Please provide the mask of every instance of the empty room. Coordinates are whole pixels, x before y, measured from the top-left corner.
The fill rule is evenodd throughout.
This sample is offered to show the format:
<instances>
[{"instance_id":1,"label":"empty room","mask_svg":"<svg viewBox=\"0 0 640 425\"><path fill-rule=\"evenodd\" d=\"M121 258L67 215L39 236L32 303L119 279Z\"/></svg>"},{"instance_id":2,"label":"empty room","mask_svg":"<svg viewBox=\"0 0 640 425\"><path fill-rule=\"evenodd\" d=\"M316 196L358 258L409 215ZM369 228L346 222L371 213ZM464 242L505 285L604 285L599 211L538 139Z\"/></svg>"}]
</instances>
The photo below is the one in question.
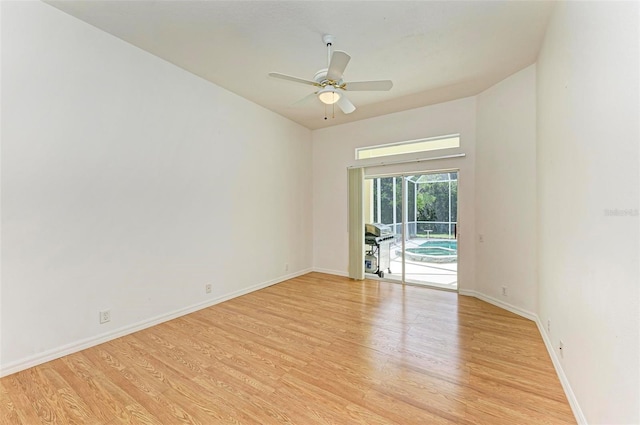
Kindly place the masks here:
<instances>
[{"instance_id":1,"label":"empty room","mask_svg":"<svg viewBox=\"0 0 640 425\"><path fill-rule=\"evenodd\" d=\"M632 1L117 1L0 1L0 424L492 424L640 424L640 4Z\"/></svg>"}]
</instances>

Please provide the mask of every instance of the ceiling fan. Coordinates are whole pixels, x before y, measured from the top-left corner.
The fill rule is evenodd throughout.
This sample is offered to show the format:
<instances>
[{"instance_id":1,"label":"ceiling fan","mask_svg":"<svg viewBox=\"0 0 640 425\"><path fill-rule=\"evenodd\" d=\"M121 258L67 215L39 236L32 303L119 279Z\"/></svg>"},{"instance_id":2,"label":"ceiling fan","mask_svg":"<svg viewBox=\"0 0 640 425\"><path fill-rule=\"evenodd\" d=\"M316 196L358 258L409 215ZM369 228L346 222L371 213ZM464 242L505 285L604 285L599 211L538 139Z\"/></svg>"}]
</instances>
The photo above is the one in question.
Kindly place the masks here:
<instances>
[{"instance_id":1,"label":"ceiling fan","mask_svg":"<svg viewBox=\"0 0 640 425\"><path fill-rule=\"evenodd\" d=\"M320 70L316 73L312 80L308 80L279 73L271 72L268 76L313 86L320 89L312 94L317 96L319 100L325 104L330 105L335 104L346 114L352 113L356 108L346 96L346 91L387 91L391 89L393 85L392 81L388 80L372 81L346 82L342 79L344 71L351 58L346 52L336 50L332 53L331 48L335 38L331 35L323 35L323 39L328 51L328 68Z\"/></svg>"}]
</instances>

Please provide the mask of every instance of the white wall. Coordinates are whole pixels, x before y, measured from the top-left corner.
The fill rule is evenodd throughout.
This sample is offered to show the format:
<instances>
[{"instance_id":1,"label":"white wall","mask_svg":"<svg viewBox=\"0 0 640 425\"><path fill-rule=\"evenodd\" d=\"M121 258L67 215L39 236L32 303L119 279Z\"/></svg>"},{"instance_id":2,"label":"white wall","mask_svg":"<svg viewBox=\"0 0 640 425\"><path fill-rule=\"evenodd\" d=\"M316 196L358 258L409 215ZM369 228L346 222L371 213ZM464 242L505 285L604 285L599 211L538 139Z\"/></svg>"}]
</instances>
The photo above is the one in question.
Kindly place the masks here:
<instances>
[{"instance_id":1,"label":"white wall","mask_svg":"<svg viewBox=\"0 0 640 425\"><path fill-rule=\"evenodd\" d=\"M639 120L640 113L639 82L639 6L637 2L563 2L558 4L550 22L537 66L538 128L537 158L539 239L539 315L543 324L551 320L550 340L556 350L561 339L566 347L560 362L582 411L583 417L589 424L640 424L639 276ZM610 210L630 211L630 215L610 215Z\"/></svg>"},{"instance_id":2,"label":"white wall","mask_svg":"<svg viewBox=\"0 0 640 425\"><path fill-rule=\"evenodd\" d=\"M474 227L474 176L475 122L475 98L467 98L459 100L313 131L313 225L314 231L313 256L315 269L327 272L346 275L348 260L347 209L347 167L355 165L355 148L360 147L456 133L461 133L461 147L450 152L438 151L430 152L424 157L434 157L463 151L467 156L463 158L390 166L376 169L371 172L427 171L459 168L459 257L459 287L467 289L474 289L475 248L473 243ZM363 162L368 164L379 161L374 159ZM416 154L405 157L417 158Z\"/></svg>"},{"instance_id":3,"label":"white wall","mask_svg":"<svg viewBox=\"0 0 640 425\"><path fill-rule=\"evenodd\" d=\"M535 65L531 65L501 82L477 96L477 114L475 220L477 233L483 237L483 243L476 237L476 290L484 295L534 315L537 310L536 251L536 78ZM502 286L506 287L507 295L502 295Z\"/></svg>"},{"instance_id":4,"label":"white wall","mask_svg":"<svg viewBox=\"0 0 640 425\"><path fill-rule=\"evenodd\" d=\"M150 323L284 278L311 268L311 136L310 131L40 2L2 2L2 244L1 367L5 374ZM111 308L112 322L98 325L98 310ZM205 295L204 284L213 283L213 292Z\"/></svg>"},{"instance_id":5,"label":"white wall","mask_svg":"<svg viewBox=\"0 0 640 425\"><path fill-rule=\"evenodd\" d=\"M460 168L460 287L539 314L542 323L553 322L548 338L556 348L561 338L566 345L560 366L588 423L639 423L639 284L638 153L639 127L638 4L560 2L552 18L537 67L526 68L478 96L311 132L41 3L1 2L2 26L2 215L0 327L0 375L100 340L284 278L311 268L345 275L347 268L347 167L355 164L354 149L358 147L460 132L466 158L386 167L387 172ZM97 311L109 307L113 317L109 324L98 325ZM538 289L535 282L536 227L538 248ZM254 239L259 231L271 242L265 245ZM214 283L212 295L204 295L204 283ZM610 210L631 211L631 215L610 215ZM501 298L500 286L508 286L508 299ZM477 233L484 233L485 243L477 243Z\"/></svg>"}]
</instances>

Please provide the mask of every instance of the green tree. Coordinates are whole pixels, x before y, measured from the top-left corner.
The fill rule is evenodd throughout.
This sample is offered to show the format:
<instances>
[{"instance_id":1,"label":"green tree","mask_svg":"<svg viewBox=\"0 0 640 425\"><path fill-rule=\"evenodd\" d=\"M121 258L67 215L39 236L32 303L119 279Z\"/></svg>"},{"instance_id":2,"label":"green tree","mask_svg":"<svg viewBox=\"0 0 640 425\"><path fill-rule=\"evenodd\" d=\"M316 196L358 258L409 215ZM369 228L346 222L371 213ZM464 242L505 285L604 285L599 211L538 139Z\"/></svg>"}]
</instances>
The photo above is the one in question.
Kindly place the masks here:
<instances>
[{"instance_id":1,"label":"green tree","mask_svg":"<svg viewBox=\"0 0 640 425\"><path fill-rule=\"evenodd\" d=\"M418 217L418 221L432 221L449 222L449 181L444 182L433 182L423 183L418 185L417 201ZM457 221L457 181L451 181L451 221Z\"/></svg>"},{"instance_id":2,"label":"green tree","mask_svg":"<svg viewBox=\"0 0 640 425\"><path fill-rule=\"evenodd\" d=\"M395 178L396 182L396 201L394 205L393 200L393 177L380 178L381 196L381 222L385 224L389 224L393 223L393 208L396 208L396 217L398 222L400 222L402 205L401 203L402 181L400 177Z\"/></svg>"},{"instance_id":3,"label":"green tree","mask_svg":"<svg viewBox=\"0 0 640 425\"><path fill-rule=\"evenodd\" d=\"M416 184L412 181L408 183L408 221L415 221L440 222L449 223L449 185L451 185L451 221L457 221L457 173L429 175L430 181ZM377 202L377 184L380 183L381 217L377 217L377 210L375 217L377 221L386 224L392 224L394 207L396 212L396 221L401 223L402 213L402 177L384 177L374 182L374 202ZM436 233L447 233L448 225L429 226ZM395 180L396 199L393 203L393 194L394 178ZM414 218L414 201L418 216ZM451 182L448 181L451 176Z\"/></svg>"}]
</instances>

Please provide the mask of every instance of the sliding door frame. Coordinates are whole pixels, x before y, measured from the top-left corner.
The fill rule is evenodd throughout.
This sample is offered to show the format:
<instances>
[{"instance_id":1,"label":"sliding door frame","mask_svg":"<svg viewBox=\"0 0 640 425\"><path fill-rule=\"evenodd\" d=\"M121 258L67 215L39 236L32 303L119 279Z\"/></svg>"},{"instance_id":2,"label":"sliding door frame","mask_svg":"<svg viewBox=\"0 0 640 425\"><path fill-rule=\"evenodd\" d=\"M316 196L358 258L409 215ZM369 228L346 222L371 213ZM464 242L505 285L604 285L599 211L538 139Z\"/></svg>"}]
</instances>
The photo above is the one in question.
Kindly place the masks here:
<instances>
[{"instance_id":1,"label":"sliding door frame","mask_svg":"<svg viewBox=\"0 0 640 425\"><path fill-rule=\"evenodd\" d=\"M369 179L388 178L396 178L400 177L402 182L401 189L401 195L402 199L401 208L401 253L402 262L401 277L400 281L386 277L382 278L376 277L366 277L375 279L398 283L405 285L416 285L425 286L437 289L459 292L459 282L456 283L456 290L449 289L434 285L424 284L420 284L406 281L406 262L405 257L408 220L408 199L406 195L408 191L407 177L415 175L438 174L456 172L458 175L458 185L460 185L460 168L449 168L436 170L414 171L402 171L391 173L378 173L367 175L365 166L363 177L365 181ZM460 228L460 216L459 213L456 219L457 227ZM459 265L456 269L456 279L458 279L459 271ZM380 186L377 187L378 198L380 195ZM460 258L459 253L460 250L458 246L458 266ZM378 209L378 219L380 220L380 212ZM394 216L395 214L395 201L394 203ZM395 198L395 189L394 191L394 200ZM364 204L362 209L364 210Z\"/></svg>"}]
</instances>

